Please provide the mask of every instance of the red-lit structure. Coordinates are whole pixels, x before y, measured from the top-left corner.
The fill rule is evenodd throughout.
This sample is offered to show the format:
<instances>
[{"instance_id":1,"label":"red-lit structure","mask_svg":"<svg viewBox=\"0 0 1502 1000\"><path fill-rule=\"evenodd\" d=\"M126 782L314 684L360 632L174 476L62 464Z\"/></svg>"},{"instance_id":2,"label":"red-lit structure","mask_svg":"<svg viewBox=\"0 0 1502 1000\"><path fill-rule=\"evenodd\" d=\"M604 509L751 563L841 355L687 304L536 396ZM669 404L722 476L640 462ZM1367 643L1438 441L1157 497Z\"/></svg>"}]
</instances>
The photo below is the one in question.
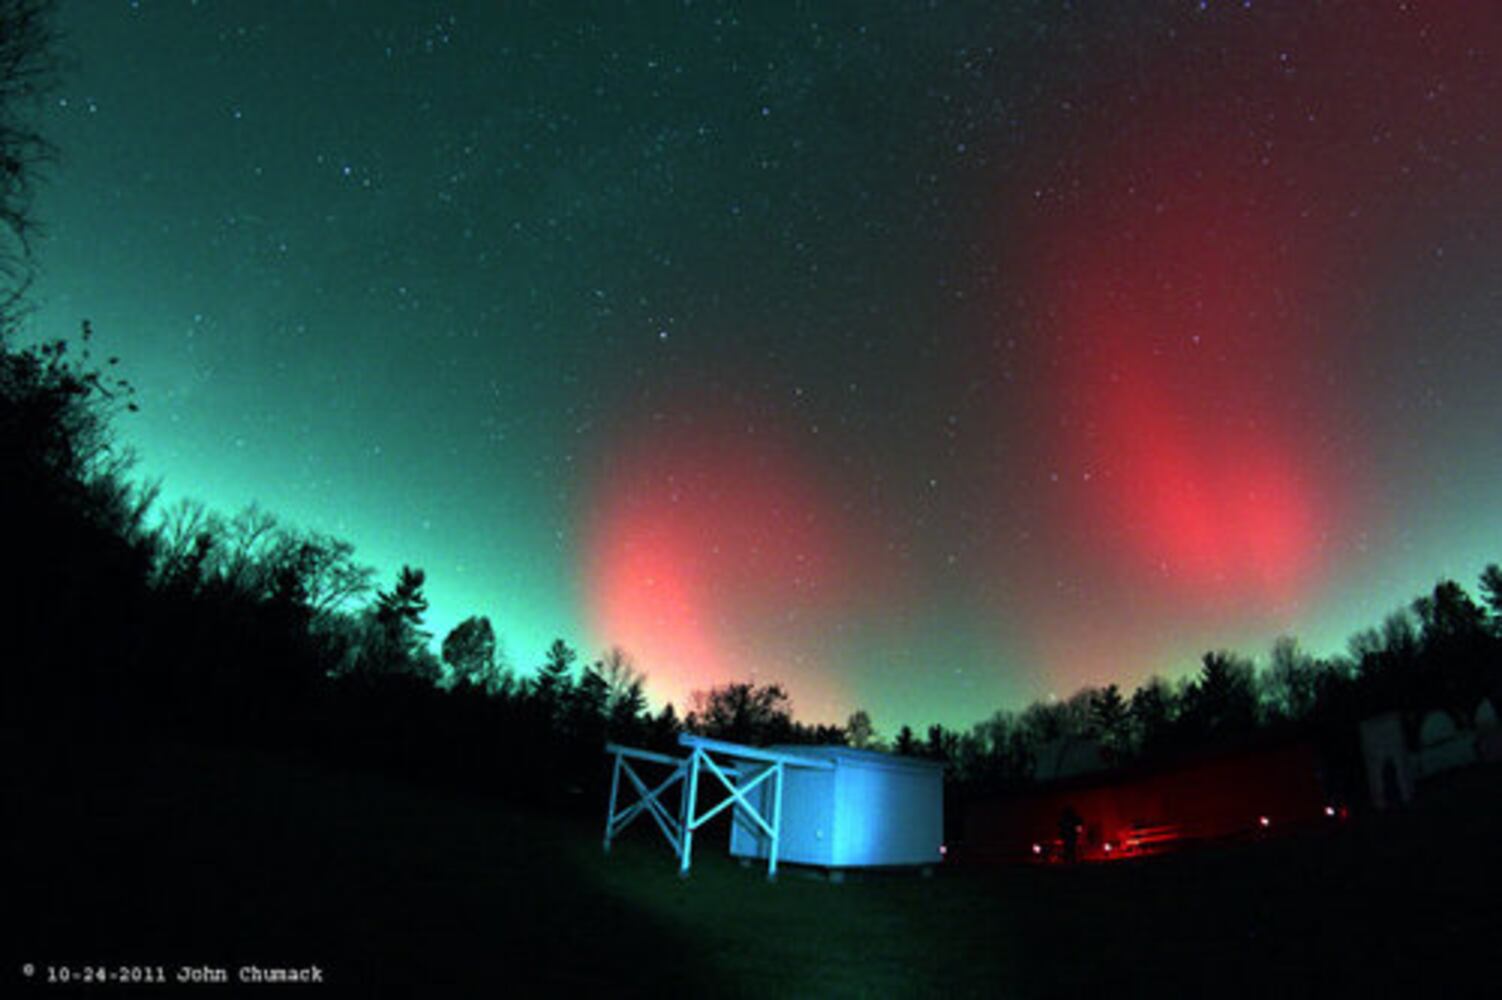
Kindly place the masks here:
<instances>
[{"instance_id":1,"label":"red-lit structure","mask_svg":"<svg viewBox=\"0 0 1502 1000\"><path fill-rule=\"evenodd\" d=\"M964 823L964 857L974 861L1058 861L1065 853L1061 820L1069 809L1078 816L1076 855L1080 861L1103 861L1168 851L1197 842L1247 836L1267 836L1345 817L1344 808L1329 799L1321 781L1322 765L1314 745L1298 742L1221 748L1053 782L1030 791L969 803Z\"/></svg>"}]
</instances>

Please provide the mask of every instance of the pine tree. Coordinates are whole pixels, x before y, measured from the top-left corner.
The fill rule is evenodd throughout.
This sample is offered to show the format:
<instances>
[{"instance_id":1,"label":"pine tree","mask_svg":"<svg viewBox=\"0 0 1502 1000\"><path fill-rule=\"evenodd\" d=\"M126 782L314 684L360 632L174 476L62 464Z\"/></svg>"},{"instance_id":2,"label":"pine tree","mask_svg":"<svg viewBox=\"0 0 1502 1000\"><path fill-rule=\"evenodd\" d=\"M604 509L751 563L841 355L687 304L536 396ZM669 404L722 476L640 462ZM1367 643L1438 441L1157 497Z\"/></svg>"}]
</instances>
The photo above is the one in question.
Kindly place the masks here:
<instances>
[{"instance_id":1,"label":"pine tree","mask_svg":"<svg viewBox=\"0 0 1502 1000\"><path fill-rule=\"evenodd\" d=\"M1480 585L1485 602L1490 609L1494 631L1502 637L1502 568L1496 563L1489 563L1480 576Z\"/></svg>"},{"instance_id":2,"label":"pine tree","mask_svg":"<svg viewBox=\"0 0 1502 1000\"><path fill-rule=\"evenodd\" d=\"M1091 723L1105 749L1116 756L1125 753L1128 748L1128 732L1129 710L1117 685L1113 683L1106 687L1093 692L1090 709Z\"/></svg>"},{"instance_id":3,"label":"pine tree","mask_svg":"<svg viewBox=\"0 0 1502 1000\"><path fill-rule=\"evenodd\" d=\"M559 637L548 648L545 662L539 670L534 682L532 695L545 723L550 726L557 724L573 690L572 665L578 654Z\"/></svg>"},{"instance_id":4,"label":"pine tree","mask_svg":"<svg viewBox=\"0 0 1502 1000\"><path fill-rule=\"evenodd\" d=\"M428 602L422 591L426 576L421 569L402 566L396 587L391 591L378 593L373 615L374 632L372 647L366 658L366 668L381 673L421 672L429 663L419 656L431 634L422 629L423 617L428 608Z\"/></svg>"},{"instance_id":5,"label":"pine tree","mask_svg":"<svg viewBox=\"0 0 1502 1000\"><path fill-rule=\"evenodd\" d=\"M1202 734L1239 731L1251 728L1256 720L1256 699L1251 665L1234 654L1224 651L1212 651L1204 654L1200 673L1188 691L1187 716Z\"/></svg>"},{"instance_id":6,"label":"pine tree","mask_svg":"<svg viewBox=\"0 0 1502 1000\"><path fill-rule=\"evenodd\" d=\"M604 742L606 715L609 693L608 683L599 671L592 666L583 671L581 678L568 697L566 711L568 736L577 743L585 744L586 748Z\"/></svg>"},{"instance_id":7,"label":"pine tree","mask_svg":"<svg viewBox=\"0 0 1502 1000\"><path fill-rule=\"evenodd\" d=\"M1174 718L1175 703L1170 686L1160 677L1153 676L1135 691L1130 702L1130 717L1139 750L1155 750L1168 741Z\"/></svg>"}]
</instances>

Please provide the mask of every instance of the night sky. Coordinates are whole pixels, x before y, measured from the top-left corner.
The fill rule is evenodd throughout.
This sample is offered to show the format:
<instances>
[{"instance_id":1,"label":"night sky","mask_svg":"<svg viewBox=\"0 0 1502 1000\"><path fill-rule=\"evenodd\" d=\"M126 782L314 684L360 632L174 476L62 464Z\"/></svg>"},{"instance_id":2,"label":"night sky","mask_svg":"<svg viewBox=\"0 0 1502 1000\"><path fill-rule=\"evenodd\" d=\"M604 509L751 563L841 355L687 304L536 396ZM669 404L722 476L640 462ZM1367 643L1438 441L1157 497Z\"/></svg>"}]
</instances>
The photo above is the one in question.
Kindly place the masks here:
<instances>
[{"instance_id":1,"label":"night sky","mask_svg":"<svg viewBox=\"0 0 1502 1000\"><path fill-rule=\"evenodd\" d=\"M73 335L86 317L139 394L117 430L141 454L137 473L229 514L254 500L294 525L344 536L389 588L402 562L426 569L436 638L469 614L489 615L514 666L528 673L556 635L592 656L620 643L646 672L654 704L729 680L784 681L800 720L833 721L865 706L880 730L970 722L1084 685L1185 674L1210 647L1261 654L1285 631L1322 654L1449 574L1470 588L1502 540L1502 4L1432 2L881 3L115 2L76 0L62 7L66 72L42 125L60 152L40 197L33 336Z\"/></svg>"}]
</instances>

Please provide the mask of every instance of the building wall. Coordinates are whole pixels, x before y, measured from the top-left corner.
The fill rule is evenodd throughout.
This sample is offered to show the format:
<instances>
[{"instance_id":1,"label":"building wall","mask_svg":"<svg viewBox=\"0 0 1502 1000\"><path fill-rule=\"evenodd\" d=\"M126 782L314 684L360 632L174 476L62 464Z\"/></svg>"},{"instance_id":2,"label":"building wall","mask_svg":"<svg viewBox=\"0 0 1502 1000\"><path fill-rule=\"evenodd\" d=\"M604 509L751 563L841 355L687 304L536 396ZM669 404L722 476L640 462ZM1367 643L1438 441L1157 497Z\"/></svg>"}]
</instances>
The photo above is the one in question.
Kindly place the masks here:
<instances>
[{"instance_id":1,"label":"building wall","mask_svg":"<svg viewBox=\"0 0 1502 1000\"><path fill-rule=\"evenodd\" d=\"M785 783L782 807L780 861L817 865L830 865L834 856L835 824L835 772L787 767L784 772ZM770 839L737 805L732 827L730 849L732 856L764 859L769 855ZM770 823L774 779L769 778L747 796Z\"/></svg>"},{"instance_id":2,"label":"building wall","mask_svg":"<svg viewBox=\"0 0 1502 1000\"><path fill-rule=\"evenodd\" d=\"M943 837L942 770L880 767L848 760L839 760L834 773L836 796L835 825L836 833L832 863L837 866L937 864Z\"/></svg>"},{"instance_id":3,"label":"building wall","mask_svg":"<svg viewBox=\"0 0 1502 1000\"><path fill-rule=\"evenodd\" d=\"M1104 776L1093 782L1068 782L1027 793L973 804L965 823L965 857L981 861L1028 858L1034 844L1051 845L1060 838L1060 820L1066 808L1074 809L1084 828L1078 845L1082 858L1104 858L1108 842L1117 857L1134 829L1172 827L1164 844L1258 832L1265 816L1271 829L1321 821L1327 801L1318 776L1318 759L1311 745L1289 745L1193 758L1155 769Z\"/></svg>"},{"instance_id":4,"label":"building wall","mask_svg":"<svg viewBox=\"0 0 1502 1000\"><path fill-rule=\"evenodd\" d=\"M1502 759L1502 735L1498 734L1495 708L1489 699L1482 699L1473 710L1457 719L1444 710L1432 710L1417 718L1417 732L1411 741L1401 712L1391 711L1374 716L1361 722L1360 735L1372 803L1379 809L1397 808L1412 800L1419 791L1419 784L1427 778L1477 762Z\"/></svg>"},{"instance_id":5,"label":"building wall","mask_svg":"<svg viewBox=\"0 0 1502 1000\"><path fill-rule=\"evenodd\" d=\"M779 861L834 867L935 864L940 860L943 835L943 793L942 768L842 748L776 747L812 756L817 755L836 763L832 771L786 768ZM732 826L730 848L732 856L766 859L770 840L747 816L737 815ZM769 780L748 796L770 820L772 787Z\"/></svg>"}]
</instances>

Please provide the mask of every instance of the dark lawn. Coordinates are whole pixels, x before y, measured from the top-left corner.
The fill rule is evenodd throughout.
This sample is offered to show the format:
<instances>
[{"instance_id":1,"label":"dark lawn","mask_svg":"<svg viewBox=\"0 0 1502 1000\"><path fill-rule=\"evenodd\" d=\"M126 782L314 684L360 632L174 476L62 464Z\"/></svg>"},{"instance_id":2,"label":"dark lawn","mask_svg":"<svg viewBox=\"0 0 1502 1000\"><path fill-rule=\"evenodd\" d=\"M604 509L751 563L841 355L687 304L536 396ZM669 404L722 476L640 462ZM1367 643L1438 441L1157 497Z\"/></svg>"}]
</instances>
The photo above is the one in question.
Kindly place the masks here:
<instances>
[{"instance_id":1,"label":"dark lawn","mask_svg":"<svg viewBox=\"0 0 1502 1000\"><path fill-rule=\"evenodd\" d=\"M834 884L792 868L776 883L725 858L722 842L699 843L692 879L679 880L668 848L644 818L608 858L599 851L599 822L553 817L485 796L436 792L367 774L270 754L178 747L98 753L87 774L11 746L6 767L6 912L21 918L7 945L7 982L20 982L19 963L191 965L319 965L340 993L823 996L1242 996L1453 995L1478 974L1496 976L1495 942L1502 936L1502 771L1472 769L1431 790L1423 809L1349 824L1337 832L1202 850L1193 854L1074 869L947 869L933 876L870 874Z\"/></svg>"}]
</instances>

